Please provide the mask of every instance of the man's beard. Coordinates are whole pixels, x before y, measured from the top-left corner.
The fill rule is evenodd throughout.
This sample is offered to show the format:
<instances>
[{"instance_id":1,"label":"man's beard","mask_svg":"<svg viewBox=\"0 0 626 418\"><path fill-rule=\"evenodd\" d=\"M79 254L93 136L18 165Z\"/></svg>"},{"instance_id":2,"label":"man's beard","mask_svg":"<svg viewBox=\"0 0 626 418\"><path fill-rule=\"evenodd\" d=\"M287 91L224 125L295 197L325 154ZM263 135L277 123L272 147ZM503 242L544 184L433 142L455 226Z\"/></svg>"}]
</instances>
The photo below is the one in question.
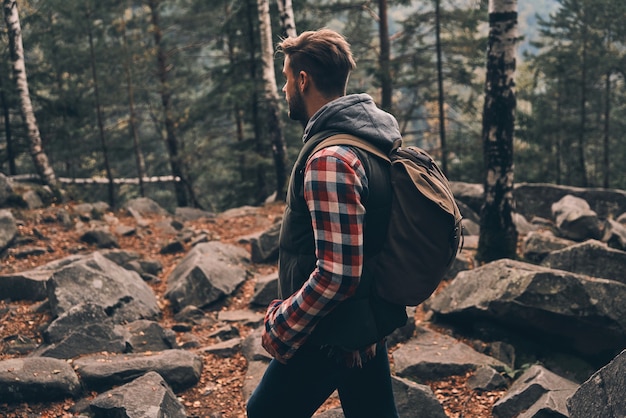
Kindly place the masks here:
<instances>
[{"instance_id":1,"label":"man's beard","mask_svg":"<svg viewBox=\"0 0 626 418\"><path fill-rule=\"evenodd\" d=\"M308 116L306 110L305 104L299 91L296 87L294 94L288 102L289 110L289 116L291 120L299 121L304 128L308 121Z\"/></svg>"}]
</instances>

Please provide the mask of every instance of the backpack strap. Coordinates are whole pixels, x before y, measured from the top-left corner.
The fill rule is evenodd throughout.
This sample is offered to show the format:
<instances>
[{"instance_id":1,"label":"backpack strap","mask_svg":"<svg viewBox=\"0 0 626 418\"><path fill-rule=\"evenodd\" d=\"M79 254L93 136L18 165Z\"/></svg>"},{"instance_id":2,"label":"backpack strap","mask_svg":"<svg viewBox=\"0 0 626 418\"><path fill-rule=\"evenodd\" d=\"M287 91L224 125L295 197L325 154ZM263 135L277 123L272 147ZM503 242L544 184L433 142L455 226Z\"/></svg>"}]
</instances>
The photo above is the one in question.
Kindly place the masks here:
<instances>
[{"instance_id":1,"label":"backpack strap","mask_svg":"<svg viewBox=\"0 0 626 418\"><path fill-rule=\"evenodd\" d=\"M338 145L355 146L377 156L382 159L390 162L389 156L375 146L363 139L349 134L337 134L326 138L316 145L309 155L311 156L321 149L331 146ZM398 148L400 141L399 139L398 141L394 142L392 149Z\"/></svg>"}]
</instances>

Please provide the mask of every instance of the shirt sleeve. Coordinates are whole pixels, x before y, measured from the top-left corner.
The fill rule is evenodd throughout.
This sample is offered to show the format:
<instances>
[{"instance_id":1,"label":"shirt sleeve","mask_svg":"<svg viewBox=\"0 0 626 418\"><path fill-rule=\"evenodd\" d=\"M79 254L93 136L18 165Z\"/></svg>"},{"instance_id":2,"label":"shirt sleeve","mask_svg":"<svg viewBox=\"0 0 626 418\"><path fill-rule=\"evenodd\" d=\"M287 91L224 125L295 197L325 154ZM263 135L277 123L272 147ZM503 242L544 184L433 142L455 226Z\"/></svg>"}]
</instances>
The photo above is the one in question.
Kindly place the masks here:
<instances>
[{"instance_id":1,"label":"shirt sleeve","mask_svg":"<svg viewBox=\"0 0 626 418\"><path fill-rule=\"evenodd\" d=\"M265 338L271 347L267 350L284 361L289 359L306 340L320 320L342 301L354 294L360 281L363 263L363 223L365 211L362 201L367 189L367 179L361 162L349 147L339 146L332 146L316 152L305 167L304 180L304 197L311 215L315 241L317 263L315 269L301 288L287 299L273 301L268 308L265 319Z\"/></svg>"}]
</instances>

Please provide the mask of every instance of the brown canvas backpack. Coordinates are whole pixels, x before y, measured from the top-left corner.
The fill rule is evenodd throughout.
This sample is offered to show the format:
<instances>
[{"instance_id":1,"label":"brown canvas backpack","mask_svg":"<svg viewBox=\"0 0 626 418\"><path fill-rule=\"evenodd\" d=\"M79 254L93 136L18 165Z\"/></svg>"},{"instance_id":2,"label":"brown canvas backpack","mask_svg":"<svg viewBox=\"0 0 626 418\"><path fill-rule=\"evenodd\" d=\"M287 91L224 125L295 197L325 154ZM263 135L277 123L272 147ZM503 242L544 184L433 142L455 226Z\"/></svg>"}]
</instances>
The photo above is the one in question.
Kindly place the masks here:
<instances>
[{"instance_id":1,"label":"brown canvas backpack","mask_svg":"<svg viewBox=\"0 0 626 418\"><path fill-rule=\"evenodd\" d=\"M384 299L393 303L415 307L428 298L436 289L455 258L462 245L462 217L449 186L448 180L430 155L418 147L394 147L388 155L363 139L347 134L337 134L322 140L314 149L310 155L323 148L334 145L345 145L357 147L389 162L392 187L392 202L390 219L385 241L380 252L368 264L374 274L377 293Z\"/></svg>"}]
</instances>

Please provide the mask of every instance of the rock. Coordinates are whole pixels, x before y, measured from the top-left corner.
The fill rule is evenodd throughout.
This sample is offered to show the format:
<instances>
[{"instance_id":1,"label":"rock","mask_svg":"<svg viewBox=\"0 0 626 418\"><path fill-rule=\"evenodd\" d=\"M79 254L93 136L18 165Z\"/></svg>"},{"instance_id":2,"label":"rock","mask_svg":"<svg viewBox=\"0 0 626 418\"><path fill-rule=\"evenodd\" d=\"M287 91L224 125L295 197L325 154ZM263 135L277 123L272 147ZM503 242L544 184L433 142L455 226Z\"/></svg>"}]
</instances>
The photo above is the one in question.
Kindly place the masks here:
<instances>
[{"instance_id":1,"label":"rock","mask_svg":"<svg viewBox=\"0 0 626 418\"><path fill-rule=\"evenodd\" d=\"M234 292L239 285L246 279L247 273L244 268L247 258L247 252L239 247L218 242L211 242L195 245L175 268L167 279L167 290L164 296L170 301L175 312L179 311L187 305L193 305L202 308Z\"/></svg>"},{"instance_id":2,"label":"rock","mask_svg":"<svg viewBox=\"0 0 626 418\"><path fill-rule=\"evenodd\" d=\"M86 324L74 330L73 330L60 341L49 345L41 345L32 355L62 359L71 359L82 355L106 351L112 353L122 353L127 351L126 339L123 330L109 322Z\"/></svg>"},{"instance_id":3,"label":"rock","mask_svg":"<svg viewBox=\"0 0 626 418\"><path fill-rule=\"evenodd\" d=\"M551 205L567 195L571 195L583 199L588 202L592 210L597 213L599 217L606 218L615 218L626 211L626 192L621 190L598 188L585 188L537 183L516 183L514 191L514 195L516 202L516 211L529 218L536 216L547 218L551 218Z\"/></svg>"},{"instance_id":4,"label":"rock","mask_svg":"<svg viewBox=\"0 0 626 418\"><path fill-rule=\"evenodd\" d=\"M101 391L106 390L114 386L127 383L140 376L150 371L154 371L160 374L175 391L180 391L193 386L198 383L202 369L202 357L185 350L174 349L164 351L153 355L139 354L109 355L110 356L94 355L82 357L74 361L75 370L81 377L84 384L91 390Z\"/></svg>"},{"instance_id":5,"label":"rock","mask_svg":"<svg viewBox=\"0 0 626 418\"><path fill-rule=\"evenodd\" d=\"M64 312L51 322L43 332L44 341L50 344L60 342L72 332L81 327L87 324L99 324L110 321L103 306L91 303L81 303L71 307L68 311Z\"/></svg>"},{"instance_id":6,"label":"rock","mask_svg":"<svg viewBox=\"0 0 626 418\"><path fill-rule=\"evenodd\" d=\"M251 261L255 263L264 263L277 261L278 257L279 236L282 223L278 222L262 233L250 240L251 254Z\"/></svg>"},{"instance_id":7,"label":"rock","mask_svg":"<svg viewBox=\"0 0 626 418\"><path fill-rule=\"evenodd\" d=\"M180 219L183 221L189 221L203 219L212 219L216 216L214 213L203 210L197 208L187 207L177 207L175 210L175 217Z\"/></svg>"},{"instance_id":8,"label":"rock","mask_svg":"<svg viewBox=\"0 0 626 418\"><path fill-rule=\"evenodd\" d=\"M522 245L522 250L524 259L532 263L539 263L550 253L554 251L560 250L577 243L574 241L558 237L557 237L551 232L546 230L530 232L524 239Z\"/></svg>"},{"instance_id":9,"label":"rock","mask_svg":"<svg viewBox=\"0 0 626 418\"><path fill-rule=\"evenodd\" d=\"M107 230L103 229L93 229L84 233L80 238L81 241L88 244L92 244L99 248L105 249L106 248L119 248L118 242L116 238L112 233Z\"/></svg>"},{"instance_id":10,"label":"rock","mask_svg":"<svg viewBox=\"0 0 626 418\"><path fill-rule=\"evenodd\" d=\"M242 353L246 359L248 363L260 361L261 362L267 362L271 361L272 357L263 349L261 342L262 328L258 328L247 336L244 340L242 344Z\"/></svg>"},{"instance_id":11,"label":"rock","mask_svg":"<svg viewBox=\"0 0 626 418\"><path fill-rule=\"evenodd\" d=\"M220 311L218 314L218 321L227 322L236 322L244 325L256 327L262 323L264 318L264 315L253 311L245 309L239 310L232 310Z\"/></svg>"},{"instance_id":12,"label":"rock","mask_svg":"<svg viewBox=\"0 0 626 418\"><path fill-rule=\"evenodd\" d=\"M445 418L447 417L442 406L437 399L429 386L418 384L410 380L398 377L392 376L392 386L395 400L399 415L403 418Z\"/></svg>"},{"instance_id":13,"label":"rock","mask_svg":"<svg viewBox=\"0 0 626 418\"><path fill-rule=\"evenodd\" d=\"M0 207L4 207L8 204L15 200L15 193L13 187L13 181L8 177L2 173L0 173Z\"/></svg>"},{"instance_id":14,"label":"rock","mask_svg":"<svg viewBox=\"0 0 626 418\"><path fill-rule=\"evenodd\" d=\"M538 365L533 365L524 374L517 379L509 389L504 397L494 404L493 411L494 418L515 418L568 417L566 405L566 400L579 387L576 383L561 377Z\"/></svg>"},{"instance_id":15,"label":"rock","mask_svg":"<svg viewBox=\"0 0 626 418\"><path fill-rule=\"evenodd\" d=\"M0 209L0 252L4 251L12 242L16 238L17 234L17 227L15 219L12 214L10 210L4 209Z\"/></svg>"},{"instance_id":16,"label":"rock","mask_svg":"<svg viewBox=\"0 0 626 418\"><path fill-rule=\"evenodd\" d=\"M242 342L242 338L233 338L228 340L213 344L214 345L207 346L202 349L204 352L213 354L219 357L230 357L241 350Z\"/></svg>"},{"instance_id":17,"label":"rock","mask_svg":"<svg viewBox=\"0 0 626 418\"><path fill-rule=\"evenodd\" d=\"M174 418L186 418L187 416L183 407L172 390L159 374L154 372L149 372L127 384L109 391L98 396L90 403L90 409L95 417L124 417L159 418L163 417Z\"/></svg>"},{"instance_id":18,"label":"rock","mask_svg":"<svg viewBox=\"0 0 626 418\"><path fill-rule=\"evenodd\" d=\"M278 273L274 273L257 278L254 290L254 294L250 302L253 305L264 306L268 306L273 300L278 298Z\"/></svg>"},{"instance_id":19,"label":"rock","mask_svg":"<svg viewBox=\"0 0 626 418\"><path fill-rule=\"evenodd\" d=\"M615 221L611 219L608 219L606 224L605 233L602 239L602 241L607 243L610 247L624 251L626 250L626 226L619 222Z\"/></svg>"},{"instance_id":20,"label":"rock","mask_svg":"<svg viewBox=\"0 0 626 418\"><path fill-rule=\"evenodd\" d=\"M81 386L78 377L70 365L64 361L50 358L36 357L26 357L0 361L0 397L3 403L16 403L35 400L39 402L50 401L56 401L79 395L81 391Z\"/></svg>"},{"instance_id":21,"label":"rock","mask_svg":"<svg viewBox=\"0 0 626 418\"><path fill-rule=\"evenodd\" d=\"M149 198L143 197L138 198L134 198L125 203L125 208L134 215L136 214L142 217L148 215L168 215L169 213L157 203L153 200Z\"/></svg>"},{"instance_id":22,"label":"rock","mask_svg":"<svg viewBox=\"0 0 626 418\"><path fill-rule=\"evenodd\" d=\"M586 418L594 416L601 417L626 417L626 372L626 350L624 350L609 363L595 373L577 389L575 393L567 400L567 408L570 418Z\"/></svg>"},{"instance_id":23,"label":"rock","mask_svg":"<svg viewBox=\"0 0 626 418\"><path fill-rule=\"evenodd\" d=\"M48 294L52 313L56 316L68 311L72 307L81 303L91 303L103 306L106 313L114 322L118 323L140 319L154 319L160 316L160 309L153 291L141 278L137 273L125 269L114 263L99 253L95 252L68 264L55 271L48 283Z\"/></svg>"},{"instance_id":24,"label":"rock","mask_svg":"<svg viewBox=\"0 0 626 418\"><path fill-rule=\"evenodd\" d=\"M478 214L484 201L484 189L481 184L477 184L451 181L450 186L451 190L456 200L460 201L468 206L473 211Z\"/></svg>"},{"instance_id":25,"label":"rock","mask_svg":"<svg viewBox=\"0 0 626 418\"><path fill-rule=\"evenodd\" d=\"M603 234L603 226L598 217L596 212L592 211L588 203L584 200L570 195L566 195L560 200L552 205L552 213L560 236L577 241L582 241L590 238L600 240Z\"/></svg>"},{"instance_id":26,"label":"rock","mask_svg":"<svg viewBox=\"0 0 626 418\"><path fill-rule=\"evenodd\" d=\"M415 336L393 352L395 371L398 376L420 381L435 380L455 375L461 375L483 366L489 366L499 371L505 370L505 364L495 359L479 353L467 345L453 338L418 326L416 338Z\"/></svg>"},{"instance_id":27,"label":"rock","mask_svg":"<svg viewBox=\"0 0 626 418\"><path fill-rule=\"evenodd\" d=\"M589 240L582 243L570 246L557 251L552 252L545 257L541 264L551 268L565 270L576 273L613 280L626 284L626 277L623 272L626 271L626 252L614 249L599 241L593 240Z\"/></svg>"},{"instance_id":28,"label":"rock","mask_svg":"<svg viewBox=\"0 0 626 418\"><path fill-rule=\"evenodd\" d=\"M429 307L435 312L437 317L458 324L473 324L487 321L508 335L523 333L525 340L567 351L573 350L595 362L604 361L606 357L611 358L626 345L626 308L621 301L626 300L626 285L615 281L590 277L511 260L499 260L474 269L459 273L453 281L428 301Z\"/></svg>"},{"instance_id":29,"label":"rock","mask_svg":"<svg viewBox=\"0 0 626 418\"><path fill-rule=\"evenodd\" d=\"M138 320L127 324L125 328L128 333L128 342L130 351L135 353L144 352L157 352L175 348L176 344L176 336L172 331L168 331L162 328L160 324L154 321L144 320Z\"/></svg>"},{"instance_id":30,"label":"rock","mask_svg":"<svg viewBox=\"0 0 626 418\"><path fill-rule=\"evenodd\" d=\"M501 389L506 387L507 383L503 376L491 367L483 366L474 371L468 380L467 383L470 388L474 390L485 391L491 391Z\"/></svg>"}]
</instances>

